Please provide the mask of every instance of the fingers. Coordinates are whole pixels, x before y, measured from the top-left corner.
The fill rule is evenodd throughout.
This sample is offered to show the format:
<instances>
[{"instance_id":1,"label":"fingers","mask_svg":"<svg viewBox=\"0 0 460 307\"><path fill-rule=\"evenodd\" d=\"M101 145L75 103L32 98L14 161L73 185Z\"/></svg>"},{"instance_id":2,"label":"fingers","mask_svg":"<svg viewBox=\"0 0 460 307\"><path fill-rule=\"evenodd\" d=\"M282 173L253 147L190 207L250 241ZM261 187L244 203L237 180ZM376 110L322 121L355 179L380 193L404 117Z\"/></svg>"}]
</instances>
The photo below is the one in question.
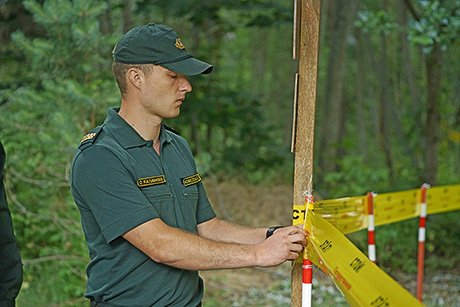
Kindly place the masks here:
<instances>
[{"instance_id":1,"label":"fingers","mask_svg":"<svg viewBox=\"0 0 460 307\"><path fill-rule=\"evenodd\" d=\"M301 227L293 226L288 227L280 228L276 230L272 236L265 241L265 256L267 256L265 264L266 266L270 266L277 265L286 261L291 261L297 259L299 255L303 250L307 243L307 234Z\"/></svg>"},{"instance_id":2,"label":"fingers","mask_svg":"<svg viewBox=\"0 0 460 307\"><path fill-rule=\"evenodd\" d=\"M297 234L295 233L301 234L305 236L307 235L307 234L301 226L291 226L282 228L276 230L275 233L283 233L291 235L292 234Z\"/></svg>"},{"instance_id":3,"label":"fingers","mask_svg":"<svg viewBox=\"0 0 460 307\"><path fill-rule=\"evenodd\" d=\"M288 258L285 260L293 261L297 259L299 257L300 253L299 251L299 253L295 252L291 252L289 258Z\"/></svg>"},{"instance_id":4,"label":"fingers","mask_svg":"<svg viewBox=\"0 0 460 307\"><path fill-rule=\"evenodd\" d=\"M305 247L300 244L295 243L291 245L290 250L292 252L294 252L298 254L299 253L303 251L304 248Z\"/></svg>"},{"instance_id":5,"label":"fingers","mask_svg":"<svg viewBox=\"0 0 460 307\"><path fill-rule=\"evenodd\" d=\"M272 239L275 240L283 240L287 243L291 245L293 244L296 245L296 252L300 247L300 251L306 246L307 242L307 234L303 229L296 226L289 226L291 227L287 227L280 229L278 229L274 234Z\"/></svg>"},{"instance_id":6,"label":"fingers","mask_svg":"<svg viewBox=\"0 0 460 307\"><path fill-rule=\"evenodd\" d=\"M306 236L302 233L294 233L293 235L289 235L287 238L288 240L288 244L283 248L287 248L286 252L288 252L284 255L286 256L285 260L294 260L298 258L300 254L304 249L307 243L307 241Z\"/></svg>"},{"instance_id":7,"label":"fingers","mask_svg":"<svg viewBox=\"0 0 460 307\"><path fill-rule=\"evenodd\" d=\"M306 238L308 234L302 229L295 226L292 226L292 228L288 234L289 239L291 242L300 244L303 246L305 246L307 242L307 240Z\"/></svg>"},{"instance_id":8,"label":"fingers","mask_svg":"<svg viewBox=\"0 0 460 307\"><path fill-rule=\"evenodd\" d=\"M298 258L300 254L304 249L304 246L303 246L299 244L292 244L290 248L290 250L285 260L294 260Z\"/></svg>"},{"instance_id":9,"label":"fingers","mask_svg":"<svg viewBox=\"0 0 460 307\"><path fill-rule=\"evenodd\" d=\"M306 239L307 234L303 229L295 227L300 231L295 231L290 233L289 237L291 242L290 251L290 255L288 259L285 260L293 260L297 259L306 246L307 242L307 237Z\"/></svg>"}]
</instances>

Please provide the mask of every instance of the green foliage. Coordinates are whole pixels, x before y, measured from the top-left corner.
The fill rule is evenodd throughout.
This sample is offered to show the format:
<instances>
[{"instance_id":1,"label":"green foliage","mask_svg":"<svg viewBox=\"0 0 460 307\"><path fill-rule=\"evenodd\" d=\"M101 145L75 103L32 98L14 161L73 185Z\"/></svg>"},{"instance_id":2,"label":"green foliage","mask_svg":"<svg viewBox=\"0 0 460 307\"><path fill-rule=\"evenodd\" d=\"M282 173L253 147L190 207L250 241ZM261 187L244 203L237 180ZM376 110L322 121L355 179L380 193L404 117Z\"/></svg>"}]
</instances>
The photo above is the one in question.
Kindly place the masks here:
<instances>
[{"instance_id":1,"label":"green foliage","mask_svg":"<svg viewBox=\"0 0 460 307\"><path fill-rule=\"evenodd\" d=\"M424 1L418 1L423 14L419 19L413 19L409 25L409 34L408 38L412 43L422 45L425 53L430 53L435 44L440 44L441 50L446 51L449 45L458 38L458 34L460 30L460 1L456 0L450 1L445 1L441 4L439 0Z\"/></svg>"},{"instance_id":2,"label":"green foliage","mask_svg":"<svg viewBox=\"0 0 460 307\"><path fill-rule=\"evenodd\" d=\"M29 307L40 306L49 306L51 302L67 302L66 305L71 306L87 306L88 304L86 300L81 299L85 288L86 288L84 275L83 276L86 263L82 261L68 260L54 260L54 261L32 264L27 264L25 268L22 289L17 301L17 306ZM81 298L73 300L74 304L70 302L69 298ZM78 274L80 278L74 278Z\"/></svg>"},{"instance_id":3,"label":"green foliage","mask_svg":"<svg viewBox=\"0 0 460 307\"><path fill-rule=\"evenodd\" d=\"M378 265L386 270L394 272L400 270L409 273L417 273L417 263L418 243L417 238L419 222L417 218L405 221L377 227L375 233ZM441 214L429 216L426 223L425 264L425 274L432 275L441 272L454 270L460 262L460 256L458 252L457 240L460 233L458 225L458 219L460 216L460 212L456 212L449 214Z\"/></svg>"},{"instance_id":4,"label":"green foliage","mask_svg":"<svg viewBox=\"0 0 460 307\"><path fill-rule=\"evenodd\" d=\"M414 44L423 46L423 51L428 54L436 43L441 46L441 50L446 51L449 45L453 43L458 38L458 34L460 30L460 1L456 0L450 1L445 1L441 4L440 0L419 0L415 9L422 14L414 16L409 22L407 26L408 32L408 40ZM360 10L358 14L355 26L361 28L366 32L374 31L381 34L386 35L397 30L403 30L398 26L389 13L383 10L374 11L372 10Z\"/></svg>"},{"instance_id":5,"label":"green foliage","mask_svg":"<svg viewBox=\"0 0 460 307\"><path fill-rule=\"evenodd\" d=\"M378 265L388 271L393 270L402 269L404 272L413 273L417 271L417 262L416 264L418 243L417 239L418 223L418 219L413 219L388 225L378 226L375 231L376 249L377 258Z\"/></svg>"},{"instance_id":6,"label":"green foliage","mask_svg":"<svg viewBox=\"0 0 460 307\"><path fill-rule=\"evenodd\" d=\"M236 177L254 184L270 182L292 184L293 156L290 152L293 87L293 77L298 65L291 60L292 38L292 1L258 0L233 1L215 0L104 1L100 0L24 0L22 15L30 15L34 22L23 22L11 36L2 37L0 49L0 136L7 150L6 181L15 229L25 263L25 281L19 301L22 306L42 306L65 302L69 305L88 305L81 300L85 287L84 267L87 261L87 251L79 221L79 215L69 191L69 167L74 150L82 136L105 119L107 107L119 105L118 90L110 72L111 50L126 28L150 22L169 24L178 31L187 47L194 55L216 65L212 75L190 78L194 90L187 97L180 117L169 121L191 144L200 173L214 173L218 179ZM346 120L341 141L334 145L341 149L336 172L324 173L319 167L315 171L315 190L327 198L362 195L369 191L380 193L417 187L423 170L423 128L426 88L422 54L437 44L445 51L443 71L446 77L441 90L442 133L440 142L438 179L443 184L459 183L460 147L456 134L459 130L458 34L460 30L459 1L414 1L418 19L406 12L408 23L396 26L397 14L393 2L383 11L381 2L363 1L354 24L369 37L358 47L356 34L350 33L345 52L346 77L343 115ZM416 235L416 219L377 228L377 254L381 265L387 270L400 269L413 273L416 247ZM457 213L429 216L427 227L427 271L450 270L458 266L459 217ZM387 137L393 150L395 181L384 160L379 132L380 99L378 70L381 59L387 59L388 97L393 100L391 117L401 119L401 130L392 126ZM325 12L322 19L319 77L319 87L327 80L327 55L334 46ZM273 290L286 298L265 297L260 291L252 293L259 303L286 305L289 285L285 283ZM365 79L361 80L364 94L362 107L357 105L357 61L365 70ZM408 33L410 64L401 57L401 33ZM408 88L404 65L414 68L415 89ZM342 304L325 289L320 295L325 305ZM365 249L365 235L359 233L351 236L361 249ZM378 53L382 36L388 41L387 55ZM367 140L363 147L358 136L360 125L364 125ZM318 107L324 105L322 94L318 93ZM357 116L360 107L364 113L364 123ZM412 89L419 100L410 103ZM9 1L0 11L3 15L10 7ZM329 123L317 121L316 130ZM241 305L255 302L249 298ZM315 159L322 154L316 150Z\"/></svg>"},{"instance_id":7,"label":"green foliage","mask_svg":"<svg viewBox=\"0 0 460 307\"><path fill-rule=\"evenodd\" d=\"M32 14L37 25L45 30L46 36L29 38L20 29L11 35L10 50L14 50L16 58L21 59L22 66L10 61L5 63L7 69L22 77L18 79L2 78L2 84L5 89L0 92L2 103L0 115L0 131L7 153L7 174L6 179L13 208L14 224L21 246L21 254L25 263L25 281L23 290L24 296L37 297L40 301L23 303L41 306L54 302L60 302L83 296L85 280L84 270L87 260L87 254L77 210L69 191L69 174L70 162L79 139L98 122L104 119L106 108L119 100L116 87L110 76L110 53L111 37L101 33L97 17L108 8L104 1L46 1L42 3L30 0L23 3ZM51 257L64 260L37 262L32 259L47 259ZM58 293L48 289L59 289Z\"/></svg>"},{"instance_id":8,"label":"green foliage","mask_svg":"<svg viewBox=\"0 0 460 307\"><path fill-rule=\"evenodd\" d=\"M325 175L324 180L325 186L321 186L319 190L320 193L325 191L325 195L330 195L331 191L335 192L333 198L349 196L365 195L369 190L369 186L374 191L384 191L388 189L388 178L389 174L388 170L377 165L364 161L363 157L357 156L348 156L339 162L340 168L340 172L331 172Z\"/></svg>"},{"instance_id":9,"label":"green foliage","mask_svg":"<svg viewBox=\"0 0 460 307\"><path fill-rule=\"evenodd\" d=\"M431 215L427 218L426 231L427 234L426 243L427 248L425 257L426 259L426 269L429 272L444 271L451 271L456 269L460 263L460 255L458 252L458 239L460 236L460 229L458 226L458 222L460 218L460 211L450 212L452 213Z\"/></svg>"},{"instance_id":10,"label":"green foliage","mask_svg":"<svg viewBox=\"0 0 460 307\"><path fill-rule=\"evenodd\" d=\"M357 20L355 21L354 25L363 29L364 32L369 32L374 31L383 35L387 35L395 30L397 26L390 15L384 10L380 10L376 12L372 11L359 11L357 16Z\"/></svg>"}]
</instances>

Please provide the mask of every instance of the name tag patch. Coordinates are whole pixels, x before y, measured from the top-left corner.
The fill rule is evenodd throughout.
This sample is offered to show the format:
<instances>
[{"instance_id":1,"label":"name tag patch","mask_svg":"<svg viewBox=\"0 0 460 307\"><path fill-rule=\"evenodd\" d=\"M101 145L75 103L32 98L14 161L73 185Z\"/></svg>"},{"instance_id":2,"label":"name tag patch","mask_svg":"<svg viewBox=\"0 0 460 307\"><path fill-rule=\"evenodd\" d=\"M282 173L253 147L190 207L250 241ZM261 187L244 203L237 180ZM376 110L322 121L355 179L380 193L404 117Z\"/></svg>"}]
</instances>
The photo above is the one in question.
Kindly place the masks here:
<instances>
[{"instance_id":1,"label":"name tag patch","mask_svg":"<svg viewBox=\"0 0 460 307\"><path fill-rule=\"evenodd\" d=\"M181 178L181 182L187 187L191 185L193 185L201 181L201 178L199 174L194 174L196 175L188 176L190 177Z\"/></svg>"},{"instance_id":2,"label":"name tag patch","mask_svg":"<svg viewBox=\"0 0 460 307\"><path fill-rule=\"evenodd\" d=\"M145 187L157 185L166 183L166 180L164 175L158 175L160 176L155 176L151 177L141 178L137 180L137 184L139 188Z\"/></svg>"}]
</instances>

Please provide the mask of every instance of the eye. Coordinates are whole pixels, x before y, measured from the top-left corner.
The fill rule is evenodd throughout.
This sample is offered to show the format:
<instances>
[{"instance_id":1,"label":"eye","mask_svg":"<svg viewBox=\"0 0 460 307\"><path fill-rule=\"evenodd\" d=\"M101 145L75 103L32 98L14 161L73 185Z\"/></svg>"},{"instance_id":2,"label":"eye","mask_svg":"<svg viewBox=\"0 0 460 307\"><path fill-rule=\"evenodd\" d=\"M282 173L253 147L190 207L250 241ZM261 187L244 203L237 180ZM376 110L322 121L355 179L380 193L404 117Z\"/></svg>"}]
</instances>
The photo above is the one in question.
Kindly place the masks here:
<instances>
[{"instance_id":1,"label":"eye","mask_svg":"<svg viewBox=\"0 0 460 307\"><path fill-rule=\"evenodd\" d=\"M178 76L176 75L171 75L169 76L173 79L177 79Z\"/></svg>"}]
</instances>

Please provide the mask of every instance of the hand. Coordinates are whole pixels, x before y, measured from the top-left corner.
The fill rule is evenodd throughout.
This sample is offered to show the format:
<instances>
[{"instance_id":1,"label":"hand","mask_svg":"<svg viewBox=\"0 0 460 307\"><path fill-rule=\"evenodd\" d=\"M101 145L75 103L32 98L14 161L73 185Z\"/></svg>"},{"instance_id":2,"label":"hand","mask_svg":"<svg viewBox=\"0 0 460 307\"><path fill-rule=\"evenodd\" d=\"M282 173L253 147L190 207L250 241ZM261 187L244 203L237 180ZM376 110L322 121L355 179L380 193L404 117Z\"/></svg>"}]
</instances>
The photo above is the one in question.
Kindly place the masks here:
<instances>
[{"instance_id":1,"label":"hand","mask_svg":"<svg viewBox=\"0 0 460 307\"><path fill-rule=\"evenodd\" d=\"M307 234L303 229L297 226L289 226L291 227L280 228L275 231L274 234L263 242L258 244L256 254L258 266L267 267L278 265L288 260L295 260L303 250L307 242L306 238Z\"/></svg>"}]
</instances>

